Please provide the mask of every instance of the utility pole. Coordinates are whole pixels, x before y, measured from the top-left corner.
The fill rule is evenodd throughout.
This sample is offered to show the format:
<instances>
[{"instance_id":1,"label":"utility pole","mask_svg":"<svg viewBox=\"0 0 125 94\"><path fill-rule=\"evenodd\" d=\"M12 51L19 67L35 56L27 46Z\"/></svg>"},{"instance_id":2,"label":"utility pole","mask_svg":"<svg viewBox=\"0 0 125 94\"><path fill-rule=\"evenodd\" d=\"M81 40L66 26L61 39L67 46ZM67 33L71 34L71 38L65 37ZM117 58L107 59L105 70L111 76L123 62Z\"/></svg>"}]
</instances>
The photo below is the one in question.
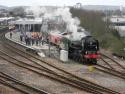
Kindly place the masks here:
<instances>
[{"instance_id":1,"label":"utility pole","mask_svg":"<svg viewBox=\"0 0 125 94\"><path fill-rule=\"evenodd\" d=\"M49 37L49 58L50 56L50 36ZM50 35L50 31L49 34Z\"/></svg>"},{"instance_id":2,"label":"utility pole","mask_svg":"<svg viewBox=\"0 0 125 94\"><path fill-rule=\"evenodd\" d=\"M46 20L48 19L45 20L46 30L48 41L48 47L49 53L49 57L51 56L51 52L50 49L51 51L50 46L50 30L48 30L48 29L51 24ZM49 24L49 25L48 26L48 24Z\"/></svg>"}]
</instances>

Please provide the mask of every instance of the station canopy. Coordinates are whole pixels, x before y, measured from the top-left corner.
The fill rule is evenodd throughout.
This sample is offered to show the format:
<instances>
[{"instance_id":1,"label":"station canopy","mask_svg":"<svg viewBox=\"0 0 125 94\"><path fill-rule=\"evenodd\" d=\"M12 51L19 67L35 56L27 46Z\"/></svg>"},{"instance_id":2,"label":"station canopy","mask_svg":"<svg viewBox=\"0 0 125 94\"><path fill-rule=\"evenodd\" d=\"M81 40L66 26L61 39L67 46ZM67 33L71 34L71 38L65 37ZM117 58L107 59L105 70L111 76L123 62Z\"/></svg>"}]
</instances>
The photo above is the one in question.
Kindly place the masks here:
<instances>
[{"instance_id":1,"label":"station canopy","mask_svg":"<svg viewBox=\"0 0 125 94\"><path fill-rule=\"evenodd\" d=\"M38 18L34 19L20 19L15 21L11 21L10 24L22 25L29 24L42 24L42 19L41 18Z\"/></svg>"}]
</instances>

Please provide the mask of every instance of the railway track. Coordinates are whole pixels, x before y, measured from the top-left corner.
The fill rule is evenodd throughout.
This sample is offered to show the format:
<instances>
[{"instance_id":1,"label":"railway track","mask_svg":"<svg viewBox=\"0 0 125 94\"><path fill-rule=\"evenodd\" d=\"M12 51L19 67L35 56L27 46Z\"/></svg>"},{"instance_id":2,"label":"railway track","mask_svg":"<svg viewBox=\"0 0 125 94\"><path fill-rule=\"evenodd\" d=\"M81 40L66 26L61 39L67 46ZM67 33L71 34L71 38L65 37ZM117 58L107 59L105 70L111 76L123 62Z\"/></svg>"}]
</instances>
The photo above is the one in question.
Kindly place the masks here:
<instances>
[{"instance_id":1,"label":"railway track","mask_svg":"<svg viewBox=\"0 0 125 94\"><path fill-rule=\"evenodd\" d=\"M76 88L87 91L93 93L97 93L102 94L100 93L96 90L92 90L92 89L90 86L88 89L84 86L86 85L81 85L79 86L78 81L76 85L76 81L72 80L69 79L71 78L66 78L55 73L51 71L49 72L47 69L45 72L45 70L38 67L31 66L33 67L29 66L25 66L27 65L22 62L20 62L17 60L19 63L20 64L15 63L10 60L6 58L4 57L6 56L0 56L0 57L9 62L20 67L22 67L29 70L34 72L42 76L44 76L48 78L48 77L53 80L58 81L62 83L67 84Z\"/></svg>"},{"instance_id":2,"label":"railway track","mask_svg":"<svg viewBox=\"0 0 125 94\"><path fill-rule=\"evenodd\" d=\"M0 72L0 83L15 89L25 94L50 94L46 92L39 89L26 84L26 83L23 82L18 80L3 72Z\"/></svg>"},{"instance_id":3,"label":"railway track","mask_svg":"<svg viewBox=\"0 0 125 94\"><path fill-rule=\"evenodd\" d=\"M49 93L43 90L41 90L37 88L33 87L29 85L14 78L10 76L4 72L0 71L0 83L4 85L14 89L24 94L49 94ZM4 37L5 33L9 32L8 31L7 29L5 30L0 30L0 44L1 46L6 39L4 38L5 36Z\"/></svg>"},{"instance_id":4,"label":"railway track","mask_svg":"<svg viewBox=\"0 0 125 94\"><path fill-rule=\"evenodd\" d=\"M106 66L99 64L98 63L96 67L95 65L95 69L96 69L105 73L107 73L120 78L125 80L125 72L122 72L118 70L113 66L111 62L114 62L112 63L117 64L115 65L119 67L124 71L125 71L125 67L118 62L111 58L103 54L102 53L101 61L103 61L106 65ZM110 60L110 62L105 60L105 58Z\"/></svg>"},{"instance_id":5,"label":"railway track","mask_svg":"<svg viewBox=\"0 0 125 94\"><path fill-rule=\"evenodd\" d=\"M37 72L41 70L42 72L43 70L46 71L48 74L49 72L49 75L52 75L53 72L53 76L55 76L56 74L56 78L57 78L61 77L60 78L60 79L63 78L61 81L66 84L66 82L64 82L64 77L66 81L67 79L67 82L71 82L69 83L71 84L67 83L70 85L72 85L80 89L85 90L85 91L97 94L97 93L100 94L104 93L105 92L109 94L121 94L119 93L114 91L98 85L90 82L84 79L70 73L64 70L57 67L56 66L49 63L48 62L37 57L32 55L33 54L28 53L13 47L13 46L9 44L4 47L12 48L11 49L12 52L17 54L31 61L32 62L34 62L37 66L38 67L39 67L37 70ZM43 63L47 65L48 66L55 68L57 70L62 72L63 74L63 75L61 75L54 71L50 70L52 68L48 68L42 65ZM5 54L5 53L2 52L2 54L6 55ZM35 73L36 71L36 67L33 69L35 69ZM38 61L42 63L35 62ZM30 56L30 59L26 57L29 57ZM16 51L14 50L12 49L16 49ZM41 73L40 71L39 73L40 75ZM1 57L4 58L5 60L5 57ZM11 62L12 64L12 61L8 61ZM31 59L32 56L33 59ZM6 60L8 60L7 57ZM66 75L64 76L63 76L64 74ZM47 74L46 76L48 77L48 76ZM52 78L52 77L50 77L48 78ZM42 74L43 75L44 75L46 74ZM53 78L54 79L55 77L53 77ZM22 61L21 63L23 63ZM41 69L42 67L42 71ZM55 79L56 81L57 79ZM31 66L30 67L31 69ZM72 82L72 84L71 83Z\"/></svg>"},{"instance_id":6,"label":"railway track","mask_svg":"<svg viewBox=\"0 0 125 94\"><path fill-rule=\"evenodd\" d=\"M13 44L13 45L8 44L8 42L4 42L5 48L13 53L18 55L34 63L33 65L31 64L26 64L26 62L21 62L23 61L16 59L18 58L13 58L12 56L7 53L3 51L0 52L0 57L5 60L16 65L24 68L34 72L42 76L44 76L51 79L58 81L62 83L67 84L76 88L78 88L85 91L95 94L120 94L120 93L106 88L102 86L96 84L84 79L79 77L64 70L60 68L59 68L45 60L45 59L42 58L42 59L38 57L26 52L23 50L17 48L16 45ZM57 72L50 69L53 68L59 71L61 72ZM14 60L18 62L19 62L21 63L17 63L13 62ZM4 39L3 39L4 41L6 40ZM50 67L47 67L48 66Z\"/></svg>"},{"instance_id":7,"label":"railway track","mask_svg":"<svg viewBox=\"0 0 125 94\"><path fill-rule=\"evenodd\" d=\"M102 54L103 59L102 57L101 60L104 60L102 61L107 62L104 58L104 57L108 59L118 66L122 69L125 70L125 67L118 62L113 59L110 57L106 55ZM111 67L114 69L116 68ZM109 62L108 64L110 64Z\"/></svg>"}]
</instances>

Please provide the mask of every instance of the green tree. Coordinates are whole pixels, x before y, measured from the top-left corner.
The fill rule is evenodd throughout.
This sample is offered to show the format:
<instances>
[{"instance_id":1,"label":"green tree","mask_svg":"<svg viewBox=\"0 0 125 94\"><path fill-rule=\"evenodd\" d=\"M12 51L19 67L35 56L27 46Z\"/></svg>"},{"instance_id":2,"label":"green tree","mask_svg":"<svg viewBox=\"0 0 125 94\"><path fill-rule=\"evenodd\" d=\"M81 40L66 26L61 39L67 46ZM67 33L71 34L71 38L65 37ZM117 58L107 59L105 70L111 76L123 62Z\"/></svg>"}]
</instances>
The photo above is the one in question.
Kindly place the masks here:
<instances>
[{"instance_id":1,"label":"green tree","mask_svg":"<svg viewBox=\"0 0 125 94\"><path fill-rule=\"evenodd\" d=\"M92 36L99 40L99 41L101 48L104 48L110 50L114 52L118 52L125 47L125 45L122 38L120 36L117 30L110 28L109 29L110 24L109 20L105 21L102 19L107 16L102 12L98 11L87 11L82 9L78 9L72 8L70 10L72 14L73 17L78 17L80 19L81 23L80 25L92 34Z\"/></svg>"}]
</instances>

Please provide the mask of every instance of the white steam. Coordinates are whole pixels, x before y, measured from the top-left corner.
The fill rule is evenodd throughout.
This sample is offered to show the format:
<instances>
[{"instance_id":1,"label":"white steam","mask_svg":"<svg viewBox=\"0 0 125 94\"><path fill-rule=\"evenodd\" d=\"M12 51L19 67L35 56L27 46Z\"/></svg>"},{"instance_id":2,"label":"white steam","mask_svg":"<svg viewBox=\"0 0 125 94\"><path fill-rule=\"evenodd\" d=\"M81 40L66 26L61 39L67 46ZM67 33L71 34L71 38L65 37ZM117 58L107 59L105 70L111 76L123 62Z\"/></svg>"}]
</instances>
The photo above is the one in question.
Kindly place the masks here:
<instances>
[{"instance_id":1,"label":"white steam","mask_svg":"<svg viewBox=\"0 0 125 94\"><path fill-rule=\"evenodd\" d=\"M77 33L79 32L77 32L80 22L78 18L73 18L71 12L70 14L70 9L65 7L66 8L49 8L49 9L45 7L31 7L27 9L26 8L26 13L31 14L33 14L35 18L40 17L41 18L52 19L52 17L59 17L57 16L61 17L61 22L62 20L65 24L66 22L66 30L64 31L67 31L72 32L73 36L72 34L72 38L77 38ZM84 34L83 32L83 36L87 36Z\"/></svg>"},{"instance_id":2,"label":"white steam","mask_svg":"<svg viewBox=\"0 0 125 94\"><path fill-rule=\"evenodd\" d=\"M77 32L78 26L80 23L79 19L75 18L72 18L72 14L70 13L70 9L68 8L59 8L55 11L54 15L56 16L60 15L61 16L63 21L65 22L67 26L66 27L67 31L70 31L74 33Z\"/></svg>"},{"instance_id":3,"label":"white steam","mask_svg":"<svg viewBox=\"0 0 125 94\"><path fill-rule=\"evenodd\" d=\"M40 17L44 14L46 13L46 8L45 7L33 6L31 7L30 7L25 10L27 14L34 14L32 15L36 18Z\"/></svg>"}]
</instances>

